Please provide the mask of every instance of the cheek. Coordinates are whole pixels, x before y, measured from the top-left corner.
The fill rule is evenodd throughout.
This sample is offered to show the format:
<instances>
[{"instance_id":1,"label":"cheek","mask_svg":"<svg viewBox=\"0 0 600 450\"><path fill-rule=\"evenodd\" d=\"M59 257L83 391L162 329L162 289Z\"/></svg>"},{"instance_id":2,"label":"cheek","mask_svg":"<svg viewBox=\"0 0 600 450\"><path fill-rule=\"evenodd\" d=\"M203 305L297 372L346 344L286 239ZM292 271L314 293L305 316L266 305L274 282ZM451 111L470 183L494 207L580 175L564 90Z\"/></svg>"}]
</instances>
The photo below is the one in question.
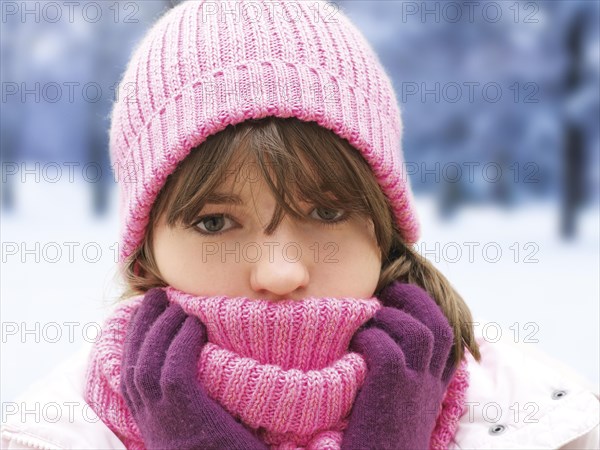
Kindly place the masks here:
<instances>
[{"instance_id":1,"label":"cheek","mask_svg":"<svg viewBox=\"0 0 600 450\"><path fill-rule=\"evenodd\" d=\"M185 260L178 251L178 246L176 242L169 242L169 240L159 238L155 240L154 247L154 255L157 266L161 276L167 284L171 285L178 279L177 275L183 272L188 265Z\"/></svg>"},{"instance_id":2,"label":"cheek","mask_svg":"<svg viewBox=\"0 0 600 450\"><path fill-rule=\"evenodd\" d=\"M331 235L329 240L320 247L321 252L318 267L320 283L325 283L333 289L338 290L339 295L368 298L374 293L381 272L381 254L374 235L365 226L357 225L346 229L341 233Z\"/></svg>"},{"instance_id":3,"label":"cheek","mask_svg":"<svg viewBox=\"0 0 600 450\"><path fill-rule=\"evenodd\" d=\"M379 250L376 245L372 245L370 241L357 239L347 241L342 244L340 252L340 259L350 272L363 279L368 278L378 277L381 266L381 259Z\"/></svg>"},{"instance_id":4,"label":"cheek","mask_svg":"<svg viewBox=\"0 0 600 450\"><path fill-rule=\"evenodd\" d=\"M170 285L177 287L192 275L198 273L202 262L202 256L184 232L164 227L156 230L153 245L153 251L157 266L164 281Z\"/></svg>"},{"instance_id":5,"label":"cheek","mask_svg":"<svg viewBox=\"0 0 600 450\"><path fill-rule=\"evenodd\" d=\"M216 295L222 293L237 292L236 282L242 278L237 276L243 266L236 260L235 255L228 255L222 251L222 246L215 242L207 242L197 238L191 233L175 230L164 229L158 231L155 235L153 250L162 279L170 286L194 295Z\"/></svg>"},{"instance_id":6,"label":"cheek","mask_svg":"<svg viewBox=\"0 0 600 450\"><path fill-rule=\"evenodd\" d=\"M340 241L340 248L349 259L356 260L355 264L365 267L374 265L380 268L381 262L381 254L374 231L372 222L363 222L355 221L350 224L341 236Z\"/></svg>"}]
</instances>

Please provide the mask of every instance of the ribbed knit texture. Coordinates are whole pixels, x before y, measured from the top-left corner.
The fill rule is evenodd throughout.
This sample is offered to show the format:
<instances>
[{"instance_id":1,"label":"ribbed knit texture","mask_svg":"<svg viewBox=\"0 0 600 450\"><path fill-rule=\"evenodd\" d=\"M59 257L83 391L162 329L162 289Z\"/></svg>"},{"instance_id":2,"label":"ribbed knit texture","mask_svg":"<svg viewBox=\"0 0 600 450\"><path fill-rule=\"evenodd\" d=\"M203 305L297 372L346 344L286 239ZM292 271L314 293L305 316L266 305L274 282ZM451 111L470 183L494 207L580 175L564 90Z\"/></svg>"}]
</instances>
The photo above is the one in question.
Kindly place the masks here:
<instances>
[{"instance_id":1,"label":"ribbed knit texture","mask_svg":"<svg viewBox=\"0 0 600 450\"><path fill-rule=\"evenodd\" d=\"M319 432L343 428L341 421L350 411L357 391L364 381L366 365L361 355L347 351L354 331L371 317L381 305L376 298L366 300L350 299L318 298L278 302L241 298L212 297L202 299L168 288L166 292L169 298L181 305L187 313L197 316L207 326L208 342L201 358L200 377L210 396L217 400L232 414L254 429L262 428L267 431L260 437L269 444L295 444L305 447L314 439L320 440Z\"/></svg>"},{"instance_id":2,"label":"ribbed knit texture","mask_svg":"<svg viewBox=\"0 0 600 450\"><path fill-rule=\"evenodd\" d=\"M402 127L400 113L392 83L371 46L343 12L322 1L243 1L207 2L194 0L183 2L159 18L135 49L120 83L121 95L113 108L110 133L110 155L120 189L121 242L120 261L130 255L142 242L151 208L167 177L193 148L228 125L266 116L295 117L304 121L313 121L339 135L360 151L372 169L384 193L390 200L398 227L406 244L416 243L419 236L419 225L401 148Z\"/></svg>"},{"instance_id":3,"label":"ribbed knit texture","mask_svg":"<svg viewBox=\"0 0 600 450\"><path fill-rule=\"evenodd\" d=\"M188 314L196 316L206 325L208 340L202 351L198 366L198 379L209 395L216 400L232 415L254 430L259 437L273 449L339 449L342 437L354 399L366 376L366 363L360 354L348 351L349 343L356 330L373 316L382 303L375 297L368 299L336 298L314 298L276 303L240 297L195 297L169 287L165 290L170 300L179 303ZM88 366L86 400L99 416L128 448L143 449L144 445L138 428L119 391L121 359L127 324L143 297L137 297L118 306L104 324L101 338L95 343ZM431 449L445 449L454 435L459 418L463 413L468 376L464 359L447 390L431 441Z\"/></svg>"}]
</instances>

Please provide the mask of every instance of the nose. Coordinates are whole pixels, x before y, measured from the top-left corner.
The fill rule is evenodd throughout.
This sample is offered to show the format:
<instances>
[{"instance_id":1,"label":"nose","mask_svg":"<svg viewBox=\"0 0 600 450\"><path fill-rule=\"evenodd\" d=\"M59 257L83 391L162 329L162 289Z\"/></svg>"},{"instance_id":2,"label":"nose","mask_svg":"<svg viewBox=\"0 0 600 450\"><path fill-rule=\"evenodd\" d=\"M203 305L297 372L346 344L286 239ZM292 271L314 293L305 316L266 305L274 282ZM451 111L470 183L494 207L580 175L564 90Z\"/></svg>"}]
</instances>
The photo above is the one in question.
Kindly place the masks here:
<instances>
[{"instance_id":1,"label":"nose","mask_svg":"<svg viewBox=\"0 0 600 450\"><path fill-rule=\"evenodd\" d=\"M286 219L280 223L273 235L261 241L261 257L253 265L251 277L251 286L256 295L267 300L297 299L303 296L302 290L308 286L309 278L309 269L307 265L308 260L305 250L298 239L294 239L294 234Z\"/></svg>"}]
</instances>

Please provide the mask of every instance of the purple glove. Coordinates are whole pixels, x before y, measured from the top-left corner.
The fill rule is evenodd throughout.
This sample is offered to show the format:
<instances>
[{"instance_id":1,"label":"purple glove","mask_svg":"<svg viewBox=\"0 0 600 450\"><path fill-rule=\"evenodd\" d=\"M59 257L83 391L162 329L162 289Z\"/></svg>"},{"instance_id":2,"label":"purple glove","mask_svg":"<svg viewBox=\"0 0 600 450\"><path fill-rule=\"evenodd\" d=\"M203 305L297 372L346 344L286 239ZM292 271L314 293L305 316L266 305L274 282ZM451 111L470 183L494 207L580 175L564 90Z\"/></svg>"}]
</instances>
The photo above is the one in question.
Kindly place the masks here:
<instances>
[{"instance_id":1,"label":"purple glove","mask_svg":"<svg viewBox=\"0 0 600 450\"><path fill-rule=\"evenodd\" d=\"M269 449L264 444L214 400L209 397L197 379L197 365L202 348L207 340L205 326L195 317L187 315L179 305L169 302L163 289L155 288L147 292L140 306L136 311L128 327L121 372L121 390L139 428L146 446L150 449Z\"/></svg>"},{"instance_id":2,"label":"purple glove","mask_svg":"<svg viewBox=\"0 0 600 450\"><path fill-rule=\"evenodd\" d=\"M428 449L431 437L446 389L456 369L449 355L453 345L454 333L448 321L435 301L419 286L396 282L384 289L379 298L384 306L365 324L356 332L350 344L350 350L360 353L365 359L368 370L365 381L353 405L348 426L344 432L341 450L374 449Z\"/></svg>"}]
</instances>

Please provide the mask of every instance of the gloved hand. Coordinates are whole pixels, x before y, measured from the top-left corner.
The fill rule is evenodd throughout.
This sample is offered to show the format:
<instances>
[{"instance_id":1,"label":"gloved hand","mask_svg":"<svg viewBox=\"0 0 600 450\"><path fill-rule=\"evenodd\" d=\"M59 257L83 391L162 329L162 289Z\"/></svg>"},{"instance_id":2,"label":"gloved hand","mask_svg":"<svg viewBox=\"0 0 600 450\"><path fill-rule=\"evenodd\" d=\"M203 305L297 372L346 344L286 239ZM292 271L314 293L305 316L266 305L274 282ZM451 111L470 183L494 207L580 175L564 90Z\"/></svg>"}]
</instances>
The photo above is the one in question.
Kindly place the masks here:
<instances>
[{"instance_id":1,"label":"gloved hand","mask_svg":"<svg viewBox=\"0 0 600 450\"><path fill-rule=\"evenodd\" d=\"M127 330L121 374L121 391L133 415L148 449L260 449L265 450L269 448L232 416L219 404L209 397L197 378L197 365L202 348L207 341L206 328L196 317L188 316L178 304L170 303L163 289L155 288L147 292L140 306L134 314Z\"/></svg>"},{"instance_id":2,"label":"gloved hand","mask_svg":"<svg viewBox=\"0 0 600 450\"><path fill-rule=\"evenodd\" d=\"M354 334L350 344L350 350L362 354L367 364L367 375L352 407L348 426L344 433L341 446L342 450L372 449L428 449L430 440L446 389L456 369L449 357L454 338L453 330L439 307L425 290L416 285L401 283L396 281L383 290L379 298L384 306Z\"/></svg>"}]
</instances>

